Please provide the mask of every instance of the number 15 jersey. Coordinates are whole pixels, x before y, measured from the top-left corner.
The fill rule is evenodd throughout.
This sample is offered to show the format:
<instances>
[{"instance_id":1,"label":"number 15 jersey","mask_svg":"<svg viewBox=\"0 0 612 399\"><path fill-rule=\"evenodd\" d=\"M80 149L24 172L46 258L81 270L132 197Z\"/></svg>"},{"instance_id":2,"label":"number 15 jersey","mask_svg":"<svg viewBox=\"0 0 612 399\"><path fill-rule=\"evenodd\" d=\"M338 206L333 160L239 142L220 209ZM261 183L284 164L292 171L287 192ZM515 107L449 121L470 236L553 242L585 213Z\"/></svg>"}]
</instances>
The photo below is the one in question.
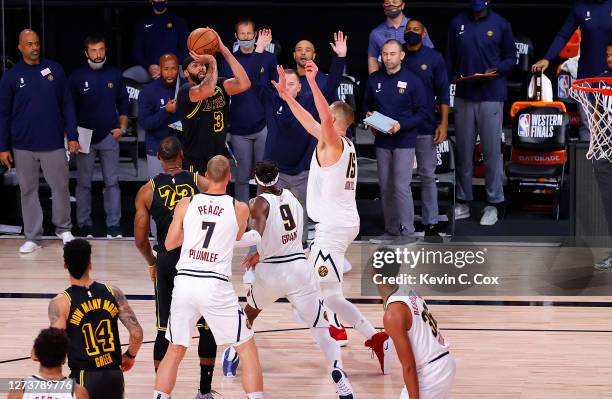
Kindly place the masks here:
<instances>
[{"instance_id":1,"label":"number 15 jersey","mask_svg":"<svg viewBox=\"0 0 612 399\"><path fill-rule=\"evenodd\" d=\"M358 175L356 154L354 145L346 137L342 137L343 151L338 161L333 165L326 167L320 165L317 156L317 151L315 150L311 160L307 191L307 212L309 217L317 223L328 224L339 227L350 227L359 226L359 215L357 209L355 196Z\"/></svg>"},{"instance_id":2,"label":"number 15 jersey","mask_svg":"<svg viewBox=\"0 0 612 399\"><path fill-rule=\"evenodd\" d=\"M203 193L193 196L183 220L184 237L181 251L181 255L176 267L178 271L182 271L181 275L187 275L191 272L196 277L201 277L204 273L207 277L225 280L231 275L231 264L236 237L239 229L234 206L234 198L225 194L218 195L214 194Z\"/></svg>"}]
</instances>

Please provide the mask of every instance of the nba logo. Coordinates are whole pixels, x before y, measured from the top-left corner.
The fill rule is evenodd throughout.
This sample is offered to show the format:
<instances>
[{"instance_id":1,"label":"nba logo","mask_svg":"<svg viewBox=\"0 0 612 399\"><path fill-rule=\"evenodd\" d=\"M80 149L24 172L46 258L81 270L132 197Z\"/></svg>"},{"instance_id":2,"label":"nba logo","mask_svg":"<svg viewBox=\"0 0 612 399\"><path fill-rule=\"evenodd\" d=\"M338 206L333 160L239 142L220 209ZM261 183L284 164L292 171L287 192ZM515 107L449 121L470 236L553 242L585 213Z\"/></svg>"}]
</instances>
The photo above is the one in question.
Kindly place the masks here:
<instances>
[{"instance_id":1,"label":"nba logo","mask_svg":"<svg viewBox=\"0 0 612 399\"><path fill-rule=\"evenodd\" d=\"M569 98L570 80L570 76L566 74L562 74L558 76L558 98L562 99L566 99Z\"/></svg>"},{"instance_id":2,"label":"nba logo","mask_svg":"<svg viewBox=\"0 0 612 399\"><path fill-rule=\"evenodd\" d=\"M518 136L521 137L529 137L531 120L531 115L529 114L523 114L519 116L518 129Z\"/></svg>"}]
</instances>

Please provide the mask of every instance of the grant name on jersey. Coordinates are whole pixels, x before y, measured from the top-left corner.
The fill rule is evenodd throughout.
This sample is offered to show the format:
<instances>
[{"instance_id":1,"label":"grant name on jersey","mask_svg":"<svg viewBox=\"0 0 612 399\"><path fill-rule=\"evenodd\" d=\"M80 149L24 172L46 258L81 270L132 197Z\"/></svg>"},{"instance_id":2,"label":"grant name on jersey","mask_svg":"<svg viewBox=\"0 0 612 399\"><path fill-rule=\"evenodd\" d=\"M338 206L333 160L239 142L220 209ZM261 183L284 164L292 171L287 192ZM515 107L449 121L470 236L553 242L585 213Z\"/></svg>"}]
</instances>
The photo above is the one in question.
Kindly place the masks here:
<instances>
[{"instance_id":1,"label":"grant name on jersey","mask_svg":"<svg viewBox=\"0 0 612 399\"><path fill-rule=\"evenodd\" d=\"M295 231L293 232L288 234L282 235L282 244L286 244L296 239L298 235L297 231Z\"/></svg>"}]
</instances>

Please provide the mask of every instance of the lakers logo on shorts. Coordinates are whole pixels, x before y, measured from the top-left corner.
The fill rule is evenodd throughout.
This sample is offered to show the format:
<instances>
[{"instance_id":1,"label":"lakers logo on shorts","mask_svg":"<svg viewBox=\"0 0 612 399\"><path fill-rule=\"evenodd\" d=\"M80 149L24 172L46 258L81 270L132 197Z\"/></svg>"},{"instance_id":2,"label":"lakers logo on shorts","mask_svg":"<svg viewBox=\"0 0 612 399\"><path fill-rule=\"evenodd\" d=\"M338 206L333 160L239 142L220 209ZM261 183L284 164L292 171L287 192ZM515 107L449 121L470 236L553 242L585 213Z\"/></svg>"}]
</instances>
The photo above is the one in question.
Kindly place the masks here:
<instances>
[{"instance_id":1,"label":"lakers logo on shorts","mask_svg":"<svg viewBox=\"0 0 612 399\"><path fill-rule=\"evenodd\" d=\"M54 79L53 75L52 74L48 74L50 75L47 75L47 79L50 81L53 81Z\"/></svg>"},{"instance_id":2,"label":"lakers logo on shorts","mask_svg":"<svg viewBox=\"0 0 612 399\"><path fill-rule=\"evenodd\" d=\"M320 277L324 277L328 275L329 271L327 267L323 265L318 268L318 273Z\"/></svg>"}]
</instances>

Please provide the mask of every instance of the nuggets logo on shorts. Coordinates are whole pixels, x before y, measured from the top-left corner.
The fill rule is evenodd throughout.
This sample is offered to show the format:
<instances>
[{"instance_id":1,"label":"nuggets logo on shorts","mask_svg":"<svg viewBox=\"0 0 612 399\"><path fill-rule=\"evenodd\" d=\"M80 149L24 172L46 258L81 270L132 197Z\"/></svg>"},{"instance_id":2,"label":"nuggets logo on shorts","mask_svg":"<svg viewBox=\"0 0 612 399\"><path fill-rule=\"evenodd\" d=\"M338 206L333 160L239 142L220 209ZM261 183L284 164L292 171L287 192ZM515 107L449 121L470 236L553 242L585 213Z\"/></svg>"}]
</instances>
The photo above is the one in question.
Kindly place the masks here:
<instances>
[{"instance_id":1,"label":"nuggets logo on shorts","mask_svg":"<svg viewBox=\"0 0 612 399\"><path fill-rule=\"evenodd\" d=\"M110 89L112 89L114 86L112 82L108 82L107 87Z\"/></svg>"},{"instance_id":2,"label":"nuggets logo on shorts","mask_svg":"<svg viewBox=\"0 0 612 399\"><path fill-rule=\"evenodd\" d=\"M328 275L329 271L327 267L323 265L318 268L318 273L320 277L324 277Z\"/></svg>"},{"instance_id":3,"label":"nuggets logo on shorts","mask_svg":"<svg viewBox=\"0 0 612 399\"><path fill-rule=\"evenodd\" d=\"M49 74L47 77L47 78L49 81L53 81L54 79L53 75Z\"/></svg>"}]
</instances>

